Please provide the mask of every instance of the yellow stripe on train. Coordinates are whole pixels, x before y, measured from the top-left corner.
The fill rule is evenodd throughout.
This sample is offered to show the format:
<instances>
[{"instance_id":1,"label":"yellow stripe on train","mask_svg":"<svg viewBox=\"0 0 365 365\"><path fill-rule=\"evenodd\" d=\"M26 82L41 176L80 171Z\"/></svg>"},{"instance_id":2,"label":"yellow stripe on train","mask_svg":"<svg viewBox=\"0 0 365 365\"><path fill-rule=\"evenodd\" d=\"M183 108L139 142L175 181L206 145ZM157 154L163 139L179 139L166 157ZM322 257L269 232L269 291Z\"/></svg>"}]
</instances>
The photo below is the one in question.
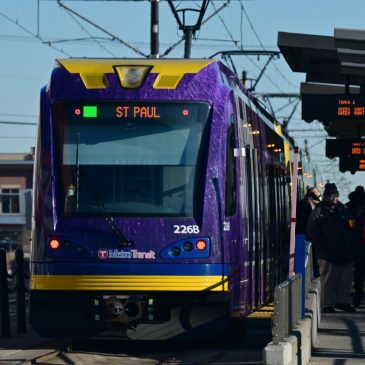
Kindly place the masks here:
<instances>
[{"instance_id":1,"label":"yellow stripe on train","mask_svg":"<svg viewBox=\"0 0 365 365\"><path fill-rule=\"evenodd\" d=\"M121 275L33 275L31 278L31 290L64 290L77 291L81 290L108 291L187 291L228 291L228 278L220 276L157 276L153 275L149 276Z\"/></svg>"},{"instance_id":2,"label":"yellow stripe on train","mask_svg":"<svg viewBox=\"0 0 365 365\"><path fill-rule=\"evenodd\" d=\"M195 74L208 65L216 61L213 60L191 60L193 59L177 60L141 59L60 59L56 61L65 68L69 72L73 74L79 74L84 84L87 89L104 89L108 87L108 83L105 74L115 73L117 68L123 66L151 66L150 73L158 74L157 78L153 86L156 89L175 89L185 74ZM120 77L117 71L117 76Z\"/></svg>"}]
</instances>

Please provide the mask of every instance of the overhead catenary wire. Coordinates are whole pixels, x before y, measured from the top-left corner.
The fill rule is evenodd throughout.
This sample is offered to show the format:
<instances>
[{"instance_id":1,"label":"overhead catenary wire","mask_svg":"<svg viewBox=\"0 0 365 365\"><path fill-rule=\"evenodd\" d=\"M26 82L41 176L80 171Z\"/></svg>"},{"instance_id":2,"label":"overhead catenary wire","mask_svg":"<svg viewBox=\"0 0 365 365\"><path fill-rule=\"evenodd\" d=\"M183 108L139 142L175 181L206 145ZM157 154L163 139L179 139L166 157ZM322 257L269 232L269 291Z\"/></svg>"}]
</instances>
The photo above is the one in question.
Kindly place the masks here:
<instances>
[{"instance_id":1,"label":"overhead catenary wire","mask_svg":"<svg viewBox=\"0 0 365 365\"><path fill-rule=\"evenodd\" d=\"M76 19L75 15L69 12L67 12L71 19L75 21L85 33L89 35L90 39L94 40L96 44L111 56L116 58L115 54L114 54L110 51L99 41L97 37L92 36L92 34Z\"/></svg>"},{"instance_id":2,"label":"overhead catenary wire","mask_svg":"<svg viewBox=\"0 0 365 365\"><path fill-rule=\"evenodd\" d=\"M0 16L1 16L10 22L14 24L25 32L30 35L36 39L37 39L42 42L41 43L46 45L55 50L62 53L67 56L70 57L71 55L63 50L64 49L60 49L54 46L49 42L45 42L39 35L35 34L19 23L18 21L11 18L2 12L0 12Z\"/></svg>"},{"instance_id":3,"label":"overhead catenary wire","mask_svg":"<svg viewBox=\"0 0 365 365\"><path fill-rule=\"evenodd\" d=\"M243 4L243 0L240 1L241 8L244 13L251 28L259 43L263 50L265 48L249 16ZM297 86L288 79L278 68L274 63L273 66L275 69L284 80L291 86L296 88Z\"/></svg>"},{"instance_id":4,"label":"overhead catenary wire","mask_svg":"<svg viewBox=\"0 0 365 365\"><path fill-rule=\"evenodd\" d=\"M63 4L61 0L57 0L57 4L61 7L65 9L67 11L73 14L94 27L99 30L110 36L115 40L119 42L136 53L146 58L147 58L147 55L138 49L134 47L124 40L105 29L88 19L84 16L78 13L74 10Z\"/></svg>"},{"instance_id":5,"label":"overhead catenary wire","mask_svg":"<svg viewBox=\"0 0 365 365\"><path fill-rule=\"evenodd\" d=\"M17 125L24 125L33 126L37 125L37 123L25 122L9 121L0 121L0 124L4 124Z\"/></svg>"}]
</instances>

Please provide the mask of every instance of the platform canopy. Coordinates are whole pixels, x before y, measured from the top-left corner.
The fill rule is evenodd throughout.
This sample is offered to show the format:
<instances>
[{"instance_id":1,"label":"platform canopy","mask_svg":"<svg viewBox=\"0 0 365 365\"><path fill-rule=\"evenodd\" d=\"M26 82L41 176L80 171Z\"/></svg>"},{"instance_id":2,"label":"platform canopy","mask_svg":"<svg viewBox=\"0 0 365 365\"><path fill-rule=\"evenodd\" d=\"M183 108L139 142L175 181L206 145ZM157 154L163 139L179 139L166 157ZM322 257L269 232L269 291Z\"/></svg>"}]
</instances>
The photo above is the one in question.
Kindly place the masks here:
<instances>
[{"instance_id":1,"label":"platform canopy","mask_svg":"<svg viewBox=\"0 0 365 365\"><path fill-rule=\"evenodd\" d=\"M306 73L305 81L301 85L302 111L302 118L309 123L315 120L322 122L329 136L348 139L355 138L360 139L365 136L365 30L335 28L333 36L329 36L279 32L278 37L278 47L291 69L295 72Z\"/></svg>"},{"instance_id":2,"label":"platform canopy","mask_svg":"<svg viewBox=\"0 0 365 365\"><path fill-rule=\"evenodd\" d=\"M291 69L295 72L301 72L306 74L306 81L301 84L302 108L302 118L308 122L318 120L322 122L331 136L359 137L365 135L365 30L359 30L335 28L333 36L329 36L279 32L278 37L278 47ZM340 115L340 113L348 113L348 115ZM350 110L350 104L355 107ZM350 95L355 97L343 98Z\"/></svg>"},{"instance_id":3,"label":"platform canopy","mask_svg":"<svg viewBox=\"0 0 365 365\"><path fill-rule=\"evenodd\" d=\"M365 30L356 30L335 28L333 37L328 36L280 32L278 35L278 46L291 69L295 72L301 72L306 73L306 82L347 85L365 86Z\"/></svg>"}]
</instances>

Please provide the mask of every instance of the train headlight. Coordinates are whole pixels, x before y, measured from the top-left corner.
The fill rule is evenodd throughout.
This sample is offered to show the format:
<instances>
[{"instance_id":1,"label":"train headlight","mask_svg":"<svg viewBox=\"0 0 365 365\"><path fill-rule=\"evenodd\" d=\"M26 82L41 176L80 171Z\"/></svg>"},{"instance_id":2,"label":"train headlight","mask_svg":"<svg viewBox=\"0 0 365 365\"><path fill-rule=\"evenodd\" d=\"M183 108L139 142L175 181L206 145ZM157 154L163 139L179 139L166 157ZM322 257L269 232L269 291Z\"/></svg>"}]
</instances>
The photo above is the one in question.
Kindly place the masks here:
<instances>
[{"instance_id":1,"label":"train headlight","mask_svg":"<svg viewBox=\"0 0 365 365\"><path fill-rule=\"evenodd\" d=\"M180 252L180 248L176 246L172 246L170 251L171 255L177 257L175 256L179 256L181 251Z\"/></svg>"},{"instance_id":2,"label":"train headlight","mask_svg":"<svg viewBox=\"0 0 365 365\"><path fill-rule=\"evenodd\" d=\"M119 78L120 83L122 87L130 89L137 88L141 87L141 86L144 81L147 74L150 70L151 66L127 65L118 65L114 67Z\"/></svg>"}]
</instances>

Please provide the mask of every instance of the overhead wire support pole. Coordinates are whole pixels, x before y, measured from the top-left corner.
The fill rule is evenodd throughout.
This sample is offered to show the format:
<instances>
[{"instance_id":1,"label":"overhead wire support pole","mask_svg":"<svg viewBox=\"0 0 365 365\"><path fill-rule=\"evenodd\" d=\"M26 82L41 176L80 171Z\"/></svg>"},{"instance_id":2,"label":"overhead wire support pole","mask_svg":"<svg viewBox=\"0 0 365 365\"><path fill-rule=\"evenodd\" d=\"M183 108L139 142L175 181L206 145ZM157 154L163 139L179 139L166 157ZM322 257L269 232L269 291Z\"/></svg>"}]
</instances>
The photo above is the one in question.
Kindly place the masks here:
<instances>
[{"instance_id":1,"label":"overhead wire support pole","mask_svg":"<svg viewBox=\"0 0 365 365\"><path fill-rule=\"evenodd\" d=\"M274 57L274 55L270 55L267 61L264 66L261 70L260 73L252 87L249 89L252 91L254 91L257 85L264 73L268 65Z\"/></svg>"},{"instance_id":2,"label":"overhead wire support pole","mask_svg":"<svg viewBox=\"0 0 365 365\"><path fill-rule=\"evenodd\" d=\"M116 40L121 43L125 46L142 56L147 58L148 56L139 50L128 43L122 40L122 39L103 28L88 19L75 11L67 6L63 4L61 0L57 0L57 4L61 7L80 18L94 27L107 34L114 40Z\"/></svg>"},{"instance_id":3,"label":"overhead wire support pole","mask_svg":"<svg viewBox=\"0 0 365 365\"><path fill-rule=\"evenodd\" d=\"M151 4L151 53L150 57L153 58L159 58L159 1L161 0L150 0Z\"/></svg>"},{"instance_id":4,"label":"overhead wire support pole","mask_svg":"<svg viewBox=\"0 0 365 365\"><path fill-rule=\"evenodd\" d=\"M179 26L179 29L183 31L184 33L185 46L184 49L184 58L190 58L191 52L191 46L192 38L197 30L199 30L202 24L202 20L209 4L209 0L204 0L199 10L192 8L185 8L177 10L174 5L172 0L167 0L170 7L172 11ZM185 14L188 11L199 12L198 21L193 25L186 25ZM179 16L179 12L183 13L182 14L182 21Z\"/></svg>"},{"instance_id":5,"label":"overhead wire support pole","mask_svg":"<svg viewBox=\"0 0 365 365\"><path fill-rule=\"evenodd\" d=\"M219 8L205 20L203 21L202 21L201 25L203 25L206 23L222 10L230 3L230 0L228 0ZM173 49L184 41L184 39L180 39L164 51L160 56L160 57L164 57L168 55Z\"/></svg>"}]
</instances>

